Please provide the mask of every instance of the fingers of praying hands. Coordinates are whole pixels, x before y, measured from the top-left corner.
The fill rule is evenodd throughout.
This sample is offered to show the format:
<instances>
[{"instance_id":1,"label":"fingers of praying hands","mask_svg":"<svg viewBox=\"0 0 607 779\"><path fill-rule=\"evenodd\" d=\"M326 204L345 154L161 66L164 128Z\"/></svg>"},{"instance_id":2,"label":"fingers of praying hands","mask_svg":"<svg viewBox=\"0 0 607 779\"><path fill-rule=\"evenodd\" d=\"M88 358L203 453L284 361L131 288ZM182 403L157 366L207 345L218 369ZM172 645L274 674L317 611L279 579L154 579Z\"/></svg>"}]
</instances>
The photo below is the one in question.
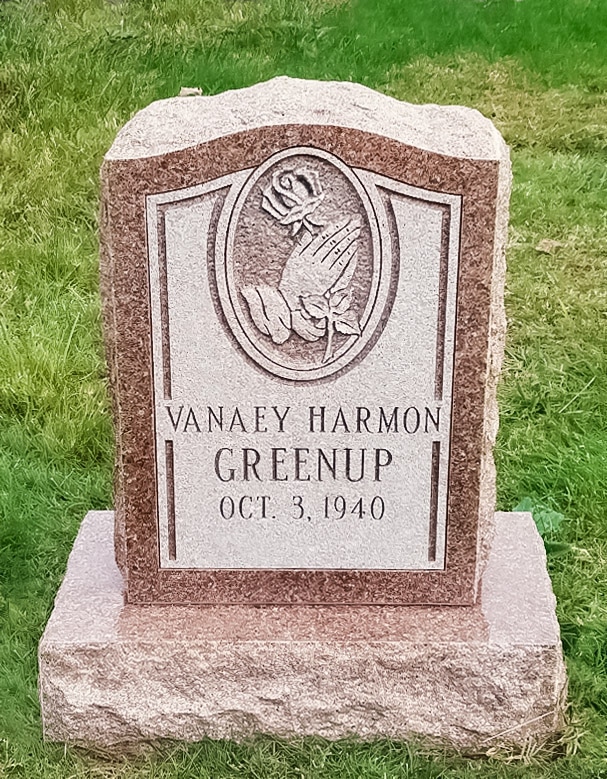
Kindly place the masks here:
<instances>
[{"instance_id":1,"label":"fingers of praying hands","mask_svg":"<svg viewBox=\"0 0 607 779\"><path fill-rule=\"evenodd\" d=\"M357 242L361 230L360 221L355 218L346 218L330 225L306 245L298 245L288 259L283 272L279 288L292 307L298 307L297 299L311 295L322 295L335 287L342 276L349 277L349 269L354 267L356 262Z\"/></svg>"}]
</instances>

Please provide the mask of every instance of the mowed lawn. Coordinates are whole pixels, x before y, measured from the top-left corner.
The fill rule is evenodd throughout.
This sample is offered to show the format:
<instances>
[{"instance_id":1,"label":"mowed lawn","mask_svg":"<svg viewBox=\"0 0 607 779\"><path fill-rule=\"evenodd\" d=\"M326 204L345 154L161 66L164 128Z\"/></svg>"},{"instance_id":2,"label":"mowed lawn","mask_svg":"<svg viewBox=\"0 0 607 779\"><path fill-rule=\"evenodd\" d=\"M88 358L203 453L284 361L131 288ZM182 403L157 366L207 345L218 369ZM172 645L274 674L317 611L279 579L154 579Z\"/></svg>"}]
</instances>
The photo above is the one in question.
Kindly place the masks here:
<instances>
[{"instance_id":1,"label":"mowed lawn","mask_svg":"<svg viewBox=\"0 0 607 779\"><path fill-rule=\"evenodd\" d=\"M0 2L0 777L207 777L385 779L392 777L607 777L607 84L607 3L603 0L244 0L115 0L4 0ZM508 255L507 306L509 325L506 365L500 390L501 424L497 452L499 508L531 507L546 540L570 679L568 726L555 745L486 755L481 760L434 751L422 744L301 741L286 743L264 738L240 745L223 742L164 746L128 759L42 743L37 691L37 648L79 524L87 510L112 506L112 432L101 338L97 268L98 169L117 131L134 112L155 99L176 95L182 86L199 87L208 94L246 85L280 74L321 79L354 80L410 102L463 103L492 118L512 148L514 175Z\"/></svg>"}]
</instances>

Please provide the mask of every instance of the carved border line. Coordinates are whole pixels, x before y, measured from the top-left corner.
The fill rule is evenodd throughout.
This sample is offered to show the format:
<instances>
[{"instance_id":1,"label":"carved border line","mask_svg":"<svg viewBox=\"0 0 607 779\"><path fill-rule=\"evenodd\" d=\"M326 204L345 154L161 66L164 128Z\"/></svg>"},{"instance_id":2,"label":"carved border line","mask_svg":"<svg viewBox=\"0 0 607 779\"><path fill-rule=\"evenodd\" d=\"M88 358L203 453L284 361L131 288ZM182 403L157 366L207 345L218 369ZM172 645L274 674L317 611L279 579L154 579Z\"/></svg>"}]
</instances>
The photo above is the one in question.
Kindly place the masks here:
<instances>
[{"instance_id":1,"label":"carved border line","mask_svg":"<svg viewBox=\"0 0 607 779\"><path fill-rule=\"evenodd\" d=\"M435 400L442 401L444 395L445 349L450 250L452 215L452 207L447 204L433 202L423 198L402 194L398 196L437 207L442 211L441 230L441 241L439 259L439 271L436 344L435 353L435 387L434 392ZM433 441L431 456L430 491L430 509L428 535L428 563L436 562L438 535L438 506L440 487L440 441ZM387 214L393 225L394 247L395 256L400 257L400 249L398 245L398 230L396 226L394 211L390 201L390 193L393 197L395 192L378 184L378 188L389 194L384 204ZM445 509L445 555L446 553L446 536L448 520L448 508ZM452 360L452 382L455 356L455 340L454 338ZM455 318L457 321L457 288L455 298ZM448 506L448 484L446 500Z\"/></svg>"},{"instance_id":2,"label":"carved border line","mask_svg":"<svg viewBox=\"0 0 607 779\"><path fill-rule=\"evenodd\" d=\"M430 515L429 527L428 550L428 558L429 562L436 562L438 522L439 477L440 471L440 441L432 441L431 469Z\"/></svg>"},{"instance_id":3,"label":"carved border line","mask_svg":"<svg viewBox=\"0 0 607 779\"><path fill-rule=\"evenodd\" d=\"M435 401L442 401L444 392L445 345L446 329L446 315L448 288L449 254L451 225L451 206L443 206L442 212L441 236L437 322L436 360L435 375ZM431 468L430 511L428 538L428 562L435 562L437 550L439 485L441 456L440 449L440 441L432 441ZM447 508L445 519L445 536L447 530L448 514ZM457 321L457 296L455 302L455 318ZM453 352L453 363L456 356ZM455 352L455 342L452 350ZM446 537L445 539L445 554L446 552Z\"/></svg>"},{"instance_id":4,"label":"carved border line","mask_svg":"<svg viewBox=\"0 0 607 779\"><path fill-rule=\"evenodd\" d=\"M165 456L167 496L166 494L167 510L168 542L168 554L169 560L177 560L176 543L176 522L175 499L174 455L174 445L172 440L165 440Z\"/></svg>"},{"instance_id":5,"label":"carved border line","mask_svg":"<svg viewBox=\"0 0 607 779\"><path fill-rule=\"evenodd\" d=\"M162 338L161 339L164 400L172 400L172 383L169 320L168 282L166 252L165 213L167 207L159 206L157 212L158 252L159 282L160 313Z\"/></svg>"},{"instance_id":6,"label":"carved border line","mask_svg":"<svg viewBox=\"0 0 607 779\"><path fill-rule=\"evenodd\" d=\"M451 222L451 206L445 206L441 209L443 212L441 230L441 239L438 300L436 353L435 384L435 400L442 401L444 389L444 369L446 326L446 313L448 289L449 249Z\"/></svg>"}]
</instances>

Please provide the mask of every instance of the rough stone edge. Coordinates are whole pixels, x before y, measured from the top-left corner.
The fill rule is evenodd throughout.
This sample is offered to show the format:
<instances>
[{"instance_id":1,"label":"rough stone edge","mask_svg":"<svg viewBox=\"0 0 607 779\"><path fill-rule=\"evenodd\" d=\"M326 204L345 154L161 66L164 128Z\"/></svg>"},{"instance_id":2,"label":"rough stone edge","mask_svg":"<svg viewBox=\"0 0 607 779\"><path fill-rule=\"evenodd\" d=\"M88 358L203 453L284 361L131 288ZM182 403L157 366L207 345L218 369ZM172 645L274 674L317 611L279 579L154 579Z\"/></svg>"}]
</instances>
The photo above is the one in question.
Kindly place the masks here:
<instances>
[{"instance_id":1,"label":"rough stone edge","mask_svg":"<svg viewBox=\"0 0 607 779\"><path fill-rule=\"evenodd\" d=\"M45 670L39 689L45 705L44 739L105 747L161 739L195 741L204 738L241 740L260 734L283 738L315 736L331 740L354 737L364 740L426 738L463 750L486 751L497 746L522 746L532 740L540 742L555 736L563 726L562 705L566 679L558 647L421 646L403 656L401 645L328 644L313 642L293 647L283 642L278 655L268 642L252 642L239 650L221 642L200 642L195 646L175 641L160 654L153 646L112 644L76 647L69 653L47 646L44 655ZM331 673L315 674L315 664L324 664ZM130 684L121 684L120 675L128 672ZM392 684L392 674L401 674L402 682ZM189 677L183 671L184 665L192 670Z\"/></svg>"},{"instance_id":2,"label":"rough stone edge","mask_svg":"<svg viewBox=\"0 0 607 779\"><path fill-rule=\"evenodd\" d=\"M332 740L355 735L363 739L423 737L465 750L486 751L502 745L518 747L551 738L562 727L566 679L554 608L555 602L547 574L539 601L533 592L524 592L550 616L545 637L524 645L519 632L526 626L517 623L514 638L495 625L488 627L495 640L434 642L336 640L276 641L251 639L236 641L198 639L194 642L172 637L159 644L128 636L128 631L114 630L121 609L120 576L113 565L114 594L102 617L108 639L102 641L93 598L91 620L93 640L61 638L50 639L48 627L39 646L39 682L45 739L105 747L161 739L197 740L204 737L242 739L259 732L288 738L315 734ZM530 541L519 522L510 532L509 562L518 559L516 546ZM499 722L507 703L519 714L514 726ZM536 557L545 572L545 555L539 536L530 540ZM76 582L64 582L56 603L66 602ZM421 704L416 708L406 697L416 686ZM81 554L87 542L79 535L72 554ZM488 733L484 705L495 714ZM442 671L447 677L442 690L435 685ZM501 523L523 516L500 514ZM500 593L488 610L495 615ZM92 569L90 581L94 590L97 573ZM444 695L456 695L446 706ZM477 607L454 607L461 612ZM512 612L504 623L513 622ZM98 582L107 578L102 571Z\"/></svg>"},{"instance_id":3,"label":"rough stone edge","mask_svg":"<svg viewBox=\"0 0 607 779\"><path fill-rule=\"evenodd\" d=\"M485 382L485 408L482 453L479 487L479 523L476 583L479 583L487 563L495 531L496 471L493 453L499 427L499 414L497 391L504 355L507 324L505 305L506 255L512 175L509 148L500 136L501 146L496 203L494 247L487 363Z\"/></svg>"},{"instance_id":4,"label":"rough stone edge","mask_svg":"<svg viewBox=\"0 0 607 779\"><path fill-rule=\"evenodd\" d=\"M496 160L501 158L501 137L492 122L475 109L462 106L414 105L398 100L356 83L297 79L282 76L246 88L227 91L214 96L178 97L156 101L138 112L120 131L105 157L106 161L145 158L193 147L230 134L259 127L287 124L311 124L346 127L378 134L427 151L465 159Z\"/></svg>"},{"instance_id":5,"label":"rough stone edge","mask_svg":"<svg viewBox=\"0 0 607 779\"><path fill-rule=\"evenodd\" d=\"M123 460L120 436L115 433L123 428L119 419L121 414L119 395L116 391L118 371L117 356L117 333L114 291L114 276L115 272L109 215L110 181L102 172L100 179L101 189L101 203L99 219L99 265L101 308L103 324L103 345L108 372L109 386L108 390L112 408L112 425L114 432L113 482L115 507L114 540L115 557L120 569L126 577L128 574L125 526L118 518L123 515L124 482L122 464Z\"/></svg>"}]
</instances>

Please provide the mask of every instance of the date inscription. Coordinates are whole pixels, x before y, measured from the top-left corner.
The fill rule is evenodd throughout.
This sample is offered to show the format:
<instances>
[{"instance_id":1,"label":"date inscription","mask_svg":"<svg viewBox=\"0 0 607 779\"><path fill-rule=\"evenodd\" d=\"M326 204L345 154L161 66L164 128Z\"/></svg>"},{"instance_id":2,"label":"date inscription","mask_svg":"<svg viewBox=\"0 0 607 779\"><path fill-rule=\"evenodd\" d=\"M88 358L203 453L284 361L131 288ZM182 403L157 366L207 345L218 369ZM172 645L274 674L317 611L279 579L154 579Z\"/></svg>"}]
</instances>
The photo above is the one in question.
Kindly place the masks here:
<instances>
[{"instance_id":1,"label":"date inscription","mask_svg":"<svg viewBox=\"0 0 607 779\"><path fill-rule=\"evenodd\" d=\"M384 498L378 495L371 497L346 497L342 495L324 495L312 500L300 495L290 495L290 501L278 500L267 495L243 495L238 497L224 496L219 500L218 508L221 518L225 520L275 520L282 519L312 521L317 519L338 521L351 519L380 521L387 511Z\"/></svg>"}]
</instances>

